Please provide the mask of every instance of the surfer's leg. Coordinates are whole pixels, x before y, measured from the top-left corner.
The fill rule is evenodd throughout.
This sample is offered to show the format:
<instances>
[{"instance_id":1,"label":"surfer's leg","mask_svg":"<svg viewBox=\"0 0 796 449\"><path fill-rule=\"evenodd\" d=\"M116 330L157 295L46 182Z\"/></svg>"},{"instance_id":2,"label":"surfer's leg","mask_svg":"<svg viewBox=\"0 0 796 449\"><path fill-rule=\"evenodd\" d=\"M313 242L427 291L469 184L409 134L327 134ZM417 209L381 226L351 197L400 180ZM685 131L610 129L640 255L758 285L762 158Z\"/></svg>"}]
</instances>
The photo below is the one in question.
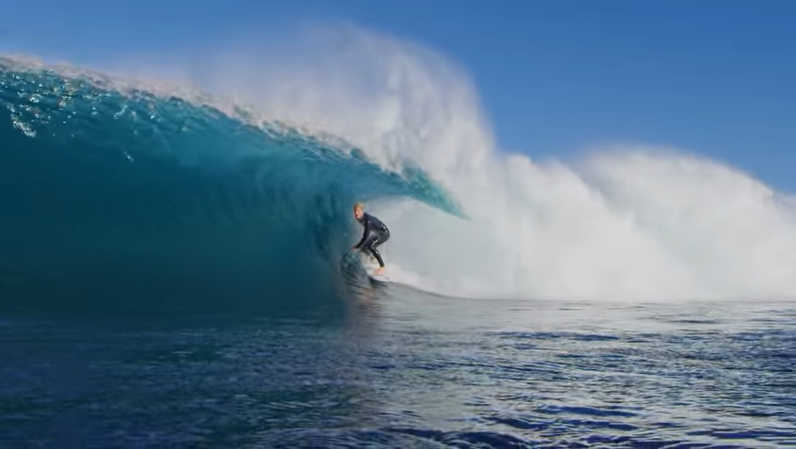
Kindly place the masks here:
<instances>
[{"instance_id":1,"label":"surfer's leg","mask_svg":"<svg viewBox=\"0 0 796 449\"><path fill-rule=\"evenodd\" d=\"M369 252L379 263L379 268L373 273L378 275L383 273L385 269L385 265L380 253L376 248L383 243L389 238L389 231L382 233L375 233L370 236L369 237L362 246L362 250Z\"/></svg>"},{"instance_id":2,"label":"surfer's leg","mask_svg":"<svg viewBox=\"0 0 796 449\"><path fill-rule=\"evenodd\" d=\"M372 234L365 242L362 246L362 249L370 253L379 263L382 268L384 264L380 254L376 248L380 243L382 235L377 234Z\"/></svg>"},{"instance_id":3,"label":"surfer's leg","mask_svg":"<svg viewBox=\"0 0 796 449\"><path fill-rule=\"evenodd\" d=\"M373 274L379 274L383 273L385 269L385 265L381 256L379 252L376 248L383 243L389 239L389 231L387 231L378 235L373 239L367 242L367 248L373 255L378 261L380 266Z\"/></svg>"},{"instance_id":4,"label":"surfer's leg","mask_svg":"<svg viewBox=\"0 0 796 449\"><path fill-rule=\"evenodd\" d=\"M381 243L378 237L370 241L365 244L366 249L376 258L380 266L380 267L384 267L384 263L382 258L379 252L376 248L377 245Z\"/></svg>"},{"instance_id":5,"label":"surfer's leg","mask_svg":"<svg viewBox=\"0 0 796 449\"><path fill-rule=\"evenodd\" d=\"M374 248L382 244L387 241L390 237L390 235L389 230L387 230L382 233L379 236L377 240L374 245Z\"/></svg>"}]
</instances>

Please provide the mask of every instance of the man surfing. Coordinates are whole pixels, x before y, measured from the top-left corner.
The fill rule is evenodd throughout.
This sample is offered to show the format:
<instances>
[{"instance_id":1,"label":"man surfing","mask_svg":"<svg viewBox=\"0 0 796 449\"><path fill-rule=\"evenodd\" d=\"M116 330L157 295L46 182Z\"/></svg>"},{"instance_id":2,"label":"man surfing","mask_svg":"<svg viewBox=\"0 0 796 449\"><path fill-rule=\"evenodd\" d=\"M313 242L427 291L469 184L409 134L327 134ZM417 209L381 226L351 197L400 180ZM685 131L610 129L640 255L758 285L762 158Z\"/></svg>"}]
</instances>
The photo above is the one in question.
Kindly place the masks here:
<instances>
[{"instance_id":1,"label":"man surfing","mask_svg":"<svg viewBox=\"0 0 796 449\"><path fill-rule=\"evenodd\" d=\"M370 252L376 259L380 266L374 273L374 275L384 274L385 268L383 260L379 252L376 247L382 244L389 239L390 233L385 224L375 217L364 212L364 205L361 203L356 203L353 210L355 219L364 227L363 235L360 241L350 249L351 251L363 248Z\"/></svg>"}]
</instances>

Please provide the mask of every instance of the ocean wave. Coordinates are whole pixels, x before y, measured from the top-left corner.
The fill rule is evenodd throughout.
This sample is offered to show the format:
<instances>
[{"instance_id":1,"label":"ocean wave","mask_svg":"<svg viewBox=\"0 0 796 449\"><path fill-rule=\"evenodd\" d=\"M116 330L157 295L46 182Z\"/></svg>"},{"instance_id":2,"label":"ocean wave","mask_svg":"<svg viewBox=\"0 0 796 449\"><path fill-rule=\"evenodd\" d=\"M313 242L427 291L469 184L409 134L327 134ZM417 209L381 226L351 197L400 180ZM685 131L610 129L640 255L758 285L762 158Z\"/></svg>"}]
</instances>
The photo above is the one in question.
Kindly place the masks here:
<instances>
[{"instance_id":1,"label":"ocean wave","mask_svg":"<svg viewBox=\"0 0 796 449\"><path fill-rule=\"evenodd\" d=\"M284 36L275 51L257 39L211 48L191 63L174 54L157 63L106 61L98 71L17 60L4 63L3 98L10 117L2 129L4 168L15 175L3 179L14 216L3 228L10 251L3 264L29 273L45 270L53 263L68 267L84 256L107 268L110 255L121 264L146 259L188 273L197 265L229 286L244 286L241 276L261 286L260 275L314 287L308 294L287 287L285 296L315 297L340 277L327 269L308 268L313 260L329 268L328 254L340 255L355 236L348 209L354 200L365 200L373 213L389 225L393 236L383 249L389 266L423 290L448 296L566 300L658 301L796 298L796 206L792 196L775 190L741 169L678 149L635 145L606 145L579 159L533 161L533 148L514 153L498 148L469 77L443 56L395 38L350 27L315 30L304 37ZM19 189L31 190L35 202L24 202ZM72 248L64 234L83 232ZM327 273L321 282L308 281L307 274ZM36 221L37 212L47 216L52 229ZM81 213L70 215L60 205L69 204ZM34 171L44 182L23 174ZM48 274L69 272L54 268Z\"/></svg>"},{"instance_id":2,"label":"ocean wave","mask_svg":"<svg viewBox=\"0 0 796 449\"><path fill-rule=\"evenodd\" d=\"M359 236L350 208L356 200L374 204L408 198L461 217L454 200L417 167L407 163L399 172L385 170L354 147L334 147L314 137L276 123L255 125L202 102L135 89L114 89L114 81L6 59L0 65L0 131L0 194L5 211L0 228L0 272L5 301L34 296L47 304L53 300L67 307L74 298L128 296L148 307L157 301L168 303L188 293L194 302L199 291L225 296L284 296L293 299L327 295L339 276L339 259Z\"/></svg>"}]
</instances>

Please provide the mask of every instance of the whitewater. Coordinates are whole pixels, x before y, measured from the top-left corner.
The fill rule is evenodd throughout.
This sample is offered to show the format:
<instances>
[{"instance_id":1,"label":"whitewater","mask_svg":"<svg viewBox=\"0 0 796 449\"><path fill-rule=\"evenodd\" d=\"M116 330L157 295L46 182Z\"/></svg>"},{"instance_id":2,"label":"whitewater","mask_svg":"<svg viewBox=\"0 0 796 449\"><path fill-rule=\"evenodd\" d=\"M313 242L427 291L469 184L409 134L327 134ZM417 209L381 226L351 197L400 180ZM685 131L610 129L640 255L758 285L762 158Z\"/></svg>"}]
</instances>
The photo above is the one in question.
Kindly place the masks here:
<instances>
[{"instance_id":1,"label":"whitewater","mask_svg":"<svg viewBox=\"0 0 796 449\"><path fill-rule=\"evenodd\" d=\"M630 147L599 149L575 166L555 161L539 164L522 154L497 151L488 121L483 117L474 88L464 73L441 56L416 46L359 31L323 32L290 47L290 55L322 55L276 62L248 49L210 59L211 65L202 67L204 81L216 91L252 102L264 117L306 124L353 142L386 167L409 160L423 168L459 201L468 220L453 218L413 202L375 208L395 229L395 242L390 248L390 260L430 278L428 287L448 294L494 297L652 299L771 297L792 297L796 291L796 221L791 197L774 191L738 169L666 148Z\"/></svg>"},{"instance_id":2,"label":"whitewater","mask_svg":"<svg viewBox=\"0 0 796 449\"><path fill-rule=\"evenodd\" d=\"M738 168L673 148L621 144L588 149L579 160L536 162L525 153L497 149L489 122L483 115L475 89L465 72L442 56L418 45L354 28L315 29L284 45L243 42L204 51L202 60L114 61L101 65L105 72L126 77L111 80L109 89L140 89L158 96L176 96L200 107L212 107L237 121L259 127L285 126L345 154L355 147L383 170L399 173L407 167L418 167L458 205L445 209L407 196L374 199L367 207L390 225L394 236L385 249L388 259L412 282L428 290L454 296L516 298L647 300L793 298L796 293L796 204L789 194L778 192ZM85 69L62 68L66 77L87 77ZM213 157L224 158L238 150L224 146Z\"/></svg>"}]
</instances>

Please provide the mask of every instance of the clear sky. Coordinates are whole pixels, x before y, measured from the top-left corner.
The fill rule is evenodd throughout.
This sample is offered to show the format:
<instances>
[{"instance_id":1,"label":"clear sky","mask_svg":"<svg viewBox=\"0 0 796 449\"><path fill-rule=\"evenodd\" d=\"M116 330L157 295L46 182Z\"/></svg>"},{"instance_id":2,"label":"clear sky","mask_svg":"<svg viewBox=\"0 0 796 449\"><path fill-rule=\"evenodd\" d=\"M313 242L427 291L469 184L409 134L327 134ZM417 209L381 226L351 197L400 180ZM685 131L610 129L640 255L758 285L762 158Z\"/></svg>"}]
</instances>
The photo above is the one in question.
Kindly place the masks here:
<instances>
[{"instance_id":1,"label":"clear sky","mask_svg":"<svg viewBox=\"0 0 796 449\"><path fill-rule=\"evenodd\" d=\"M443 53L465 67L476 84L501 147L527 152L535 157L568 156L586 146L619 140L676 146L727 161L750 172L779 189L796 191L796 0L531 1L401 0L298 0L277 2L266 0L142 0L119 2L104 0L41 0L34 2L6 2L0 22L0 50L24 51L46 57L57 56L86 62L121 53L148 53L218 41L230 32L296 25L305 20L340 19L422 43Z\"/></svg>"}]
</instances>

